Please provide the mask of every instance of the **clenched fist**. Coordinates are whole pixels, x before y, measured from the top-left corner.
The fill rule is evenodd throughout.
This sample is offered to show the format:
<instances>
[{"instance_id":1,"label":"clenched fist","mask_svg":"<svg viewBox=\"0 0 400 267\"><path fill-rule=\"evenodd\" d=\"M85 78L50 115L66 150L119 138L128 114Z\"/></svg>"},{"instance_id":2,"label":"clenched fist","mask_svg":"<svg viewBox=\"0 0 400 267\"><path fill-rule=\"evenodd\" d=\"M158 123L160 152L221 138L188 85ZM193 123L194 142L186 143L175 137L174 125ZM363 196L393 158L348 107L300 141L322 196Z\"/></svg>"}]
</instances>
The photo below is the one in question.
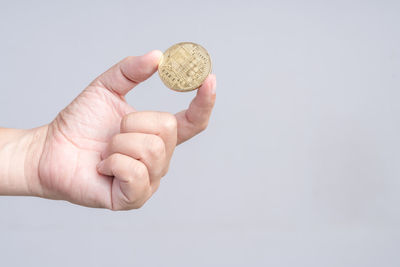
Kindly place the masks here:
<instances>
[{"instance_id":1,"label":"clenched fist","mask_svg":"<svg viewBox=\"0 0 400 267\"><path fill-rule=\"evenodd\" d=\"M0 135L8 142L0 141L0 159L9 158L7 173L0 172L0 194L17 195L32 195L54 199L61 199L85 206L106 208L114 210L127 210L141 207L159 187L160 180L167 172L175 146L189 139L206 128L214 105L216 80L214 75L210 75L199 89L188 109L174 115L169 113L148 111L137 111L126 103L124 96L133 88L148 78L156 71L162 52L153 51L145 55L137 57L127 57L94 80L89 86L48 125L30 130L22 130L0 129ZM24 170L9 171L18 166Z\"/></svg>"},{"instance_id":2,"label":"clenched fist","mask_svg":"<svg viewBox=\"0 0 400 267\"><path fill-rule=\"evenodd\" d=\"M160 179L167 173L170 160L177 142L177 121L174 115L168 113L154 112L134 112L123 117L121 124L121 133L114 135L109 142L106 149L103 150L101 155L102 161L97 165L97 169L100 174L115 177L112 183L111 202L114 209L129 209L141 207L144 203L157 189L160 183Z\"/></svg>"}]
</instances>

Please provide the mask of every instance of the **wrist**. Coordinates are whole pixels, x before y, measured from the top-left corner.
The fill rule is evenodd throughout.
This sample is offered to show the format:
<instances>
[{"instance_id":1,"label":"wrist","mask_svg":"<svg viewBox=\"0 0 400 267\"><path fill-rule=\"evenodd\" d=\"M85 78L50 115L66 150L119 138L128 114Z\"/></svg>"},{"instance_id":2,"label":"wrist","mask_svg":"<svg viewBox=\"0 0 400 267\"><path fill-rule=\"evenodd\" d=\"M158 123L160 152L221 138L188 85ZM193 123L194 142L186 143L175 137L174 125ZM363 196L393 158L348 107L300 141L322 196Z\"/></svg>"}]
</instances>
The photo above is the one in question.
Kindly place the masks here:
<instances>
[{"instance_id":1,"label":"wrist","mask_svg":"<svg viewBox=\"0 0 400 267\"><path fill-rule=\"evenodd\" d=\"M47 133L48 125L30 130L8 129L0 129L0 195L22 195L37 196L41 195L41 188L38 169L40 159Z\"/></svg>"}]
</instances>

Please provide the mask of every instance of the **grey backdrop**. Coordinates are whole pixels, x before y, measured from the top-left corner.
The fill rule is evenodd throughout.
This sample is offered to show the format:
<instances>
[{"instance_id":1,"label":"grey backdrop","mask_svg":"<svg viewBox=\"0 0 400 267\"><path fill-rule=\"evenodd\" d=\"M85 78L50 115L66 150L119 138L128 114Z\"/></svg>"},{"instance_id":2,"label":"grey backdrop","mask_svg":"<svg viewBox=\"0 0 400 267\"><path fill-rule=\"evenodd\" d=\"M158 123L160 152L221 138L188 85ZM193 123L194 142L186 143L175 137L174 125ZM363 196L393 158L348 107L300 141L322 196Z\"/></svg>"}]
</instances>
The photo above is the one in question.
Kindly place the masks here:
<instances>
[{"instance_id":1,"label":"grey backdrop","mask_svg":"<svg viewBox=\"0 0 400 267\"><path fill-rule=\"evenodd\" d=\"M139 55L153 49L163 50L180 41L198 42L209 50L218 80L216 109L207 131L177 149L169 172L156 195L139 211L119 212L84 208L64 202L25 197L0 197L0 266L319 266L400 266L400 104L400 6L399 1L147 1L0 1L0 125L4 127L29 128L48 123L96 76L127 55ZM178 111L186 107L193 95L177 93L165 88L156 75L129 94L127 101L140 110Z\"/></svg>"}]
</instances>

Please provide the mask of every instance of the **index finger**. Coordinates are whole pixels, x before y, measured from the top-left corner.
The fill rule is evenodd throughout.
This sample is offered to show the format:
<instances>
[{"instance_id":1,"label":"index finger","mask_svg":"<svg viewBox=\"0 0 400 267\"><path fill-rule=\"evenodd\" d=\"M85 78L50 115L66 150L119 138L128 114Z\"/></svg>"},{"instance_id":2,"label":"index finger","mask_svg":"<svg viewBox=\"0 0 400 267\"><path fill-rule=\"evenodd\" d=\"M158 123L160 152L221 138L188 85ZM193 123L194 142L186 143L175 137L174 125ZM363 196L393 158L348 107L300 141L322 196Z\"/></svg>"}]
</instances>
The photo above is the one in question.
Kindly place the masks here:
<instances>
[{"instance_id":1,"label":"index finger","mask_svg":"<svg viewBox=\"0 0 400 267\"><path fill-rule=\"evenodd\" d=\"M184 142L204 130L207 126L215 103L216 95L216 77L214 74L210 74L203 83L201 87L199 88L195 97L190 104L188 109L180 112L175 115L177 120L178 134L178 139L177 144Z\"/></svg>"}]
</instances>

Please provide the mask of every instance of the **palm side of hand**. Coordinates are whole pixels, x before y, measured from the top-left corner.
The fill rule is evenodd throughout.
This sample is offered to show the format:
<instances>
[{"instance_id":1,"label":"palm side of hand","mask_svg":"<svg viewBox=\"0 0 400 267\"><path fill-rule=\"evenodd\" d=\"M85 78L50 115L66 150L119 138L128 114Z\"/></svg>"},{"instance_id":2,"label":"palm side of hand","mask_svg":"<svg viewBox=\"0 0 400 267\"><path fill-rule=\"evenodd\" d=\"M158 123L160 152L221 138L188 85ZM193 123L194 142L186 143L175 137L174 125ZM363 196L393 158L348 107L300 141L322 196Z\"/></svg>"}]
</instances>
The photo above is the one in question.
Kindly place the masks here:
<instances>
[{"instance_id":1,"label":"palm side of hand","mask_svg":"<svg viewBox=\"0 0 400 267\"><path fill-rule=\"evenodd\" d=\"M49 127L41 162L39 169L41 184L49 197L65 199L71 202L84 205L98 207L111 207L111 196L112 177L101 175L96 171L96 166L101 159L100 155L113 135L119 132L122 116L134 110L126 102L107 90L94 86L89 86L86 90L59 114Z\"/></svg>"},{"instance_id":2,"label":"palm side of hand","mask_svg":"<svg viewBox=\"0 0 400 267\"><path fill-rule=\"evenodd\" d=\"M74 101L58 114L54 121L49 124L47 135L39 166L39 177L42 190L41 195L55 199L62 199L85 206L96 207L112 208L113 202L112 194L113 190L113 177L100 174L95 167L101 160L101 154L113 136L119 133L121 121L124 116L135 110L125 102L124 96L129 90L152 75L156 70L161 55L159 51L153 51L141 57L128 57L101 75L78 96ZM178 144L185 141L201 131L206 127L215 99L215 77L209 77L202 87L188 109L177 114L178 128Z\"/></svg>"}]
</instances>

